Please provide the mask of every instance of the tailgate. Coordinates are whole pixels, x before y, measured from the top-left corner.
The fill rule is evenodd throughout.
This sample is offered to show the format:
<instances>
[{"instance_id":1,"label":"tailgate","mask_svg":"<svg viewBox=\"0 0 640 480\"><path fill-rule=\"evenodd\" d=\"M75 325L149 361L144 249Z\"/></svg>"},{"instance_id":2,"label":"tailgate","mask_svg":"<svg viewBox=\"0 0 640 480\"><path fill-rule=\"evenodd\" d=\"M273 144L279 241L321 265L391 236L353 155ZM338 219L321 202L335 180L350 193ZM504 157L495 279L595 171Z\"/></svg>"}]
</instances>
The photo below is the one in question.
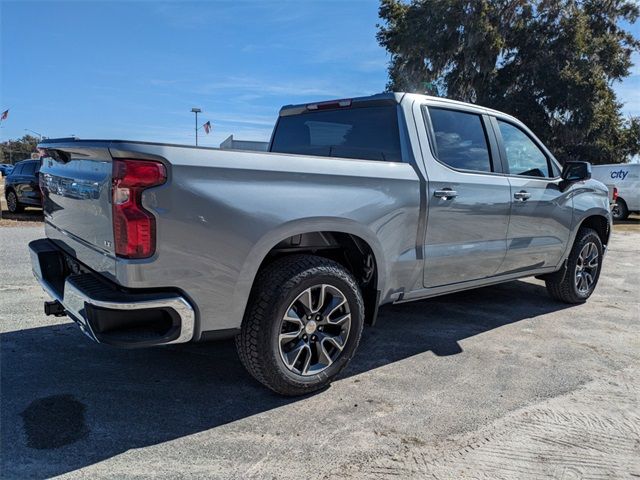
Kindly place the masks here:
<instances>
[{"instance_id":1,"label":"tailgate","mask_svg":"<svg viewBox=\"0 0 640 480\"><path fill-rule=\"evenodd\" d=\"M44 214L48 236L59 241L78 258L78 249L90 249L109 256L114 256L111 191L112 159L108 149L109 141L74 141L67 143L52 142L40 144L44 154L40 171L40 185L42 190ZM76 247L74 243L81 244Z\"/></svg>"}]
</instances>

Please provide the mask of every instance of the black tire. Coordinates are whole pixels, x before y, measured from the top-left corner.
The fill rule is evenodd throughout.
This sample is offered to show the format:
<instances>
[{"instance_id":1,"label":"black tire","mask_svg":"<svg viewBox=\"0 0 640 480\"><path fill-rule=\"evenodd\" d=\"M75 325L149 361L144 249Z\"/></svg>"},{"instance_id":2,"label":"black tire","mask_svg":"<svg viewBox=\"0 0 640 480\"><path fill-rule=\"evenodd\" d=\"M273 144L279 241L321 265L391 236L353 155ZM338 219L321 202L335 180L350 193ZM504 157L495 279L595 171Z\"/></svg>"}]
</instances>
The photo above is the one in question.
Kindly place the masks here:
<instances>
[{"instance_id":1,"label":"black tire","mask_svg":"<svg viewBox=\"0 0 640 480\"><path fill-rule=\"evenodd\" d=\"M7 205L9 212L14 213L20 213L24 208L18 201L17 196L13 190L9 190L6 195Z\"/></svg>"},{"instance_id":2,"label":"black tire","mask_svg":"<svg viewBox=\"0 0 640 480\"><path fill-rule=\"evenodd\" d=\"M241 361L250 374L261 383L277 393L288 396L304 395L324 388L345 368L353 356L359 343L364 323L364 307L361 293L353 276L341 265L331 260L311 255L291 255L275 261L259 273L250 297L243 321L241 332L236 338L236 346ZM337 357L323 370L316 374L309 373L305 376L293 371L286 365L281 352L282 344L280 337L283 331L285 313L291 312L291 307L303 292L317 287L320 283L339 290L346 302L345 306L350 314L350 326L342 349L337 353ZM306 332L302 329L301 334Z\"/></svg>"},{"instance_id":3,"label":"black tire","mask_svg":"<svg viewBox=\"0 0 640 480\"><path fill-rule=\"evenodd\" d=\"M574 304L585 302L592 294L597 284L602 267L603 251L602 243L599 236L595 230L588 228L581 228L578 233L568 258L566 269L562 269L545 277L546 287L550 295L554 298L565 303ZM597 251L597 266L589 272L592 282L586 289L582 289L577 285L586 286L578 282L578 270L583 277L584 268L580 259L581 253L590 244L594 244Z\"/></svg>"},{"instance_id":4,"label":"black tire","mask_svg":"<svg viewBox=\"0 0 640 480\"><path fill-rule=\"evenodd\" d=\"M629 215L629 211L625 201L619 197L616 201L616 204L612 210L612 216L614 220L618 221L622 221L627 219Z\"/></svg>"}]
</instances>

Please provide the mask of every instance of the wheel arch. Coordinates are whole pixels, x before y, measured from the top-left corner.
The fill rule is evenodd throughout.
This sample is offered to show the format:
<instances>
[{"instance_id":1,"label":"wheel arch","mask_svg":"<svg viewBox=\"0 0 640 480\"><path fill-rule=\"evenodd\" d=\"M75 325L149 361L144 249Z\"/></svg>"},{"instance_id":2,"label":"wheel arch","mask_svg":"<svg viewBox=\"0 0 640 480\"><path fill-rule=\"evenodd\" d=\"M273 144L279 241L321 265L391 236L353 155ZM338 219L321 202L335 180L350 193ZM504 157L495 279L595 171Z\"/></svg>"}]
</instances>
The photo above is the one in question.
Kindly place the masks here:
<instances>
[{"instance_id":1,"label":"wheel arch","mask_svg":"<svg viewBox=\"0 0 640 480\"><path fill-rule=\"evenodd\" d=\"M555 268L562 269L565 265L572 248L576 240L577 235L580 229L584 227L593 228L598 234L604 247L606 248L611 234L612 219L610 211L600 208L593 208L586 211L580 216L578 220L574 221L574 226L571 231L561 260Z\"/></svg>"},{"instance_id":2,"label":"wheel arch","mask_svg":"<svg viewBox=\"0 0 640 480\"><path fill-rule=\"evenodd\" d=\"M349 219L324 217L322 218L311 218L288 222L268 232L254 244L241 270L234 290L233 303L234 317L242 321L254 283L260 269L267 265L277 258L290 254L308 253L332 259L342 264L354 275L360 284L363 278L358 278L362 270L348 260L357 258L359 250L364 252L364 258L370 252L374 269L373 276L362 291L365 302L365 312L367 323L372 324L375 320L379 299L379 292L383 291L387 269L382 247L373 232L365 226ZM346 261L338 256L351 249L355 249L347 254Z\"/></svg>"},{"instance_id":3,"label":"wheel arch","mask_svg":"<svg viewBox=\"0 0 640 480\"><path fill-rule=\"evenodd\" d=\"M605 216L600 214L594 214L583 218L578 227L577 231L582 228L590 228L596 231L602 243L605 248L608 243L610 237L611 231L609 219ZM574 240L575 242L575 235Z\"/></svg>"}]
</instances>

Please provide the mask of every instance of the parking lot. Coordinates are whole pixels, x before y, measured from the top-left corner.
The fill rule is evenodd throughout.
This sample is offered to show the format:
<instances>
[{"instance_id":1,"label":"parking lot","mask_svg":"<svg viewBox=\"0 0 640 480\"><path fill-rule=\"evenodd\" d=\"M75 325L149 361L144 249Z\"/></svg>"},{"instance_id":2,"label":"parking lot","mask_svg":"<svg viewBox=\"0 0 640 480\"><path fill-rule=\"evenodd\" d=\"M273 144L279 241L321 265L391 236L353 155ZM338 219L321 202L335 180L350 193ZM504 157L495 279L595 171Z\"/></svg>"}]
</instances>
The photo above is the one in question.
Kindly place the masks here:
<instances>
[{"instance_id":1,"label":"parking lot","mask_svg":"<svg viewBox=\"0 0 640 480\"><path fill-rule=\"evenodd\" d=\"M2 477L7 479L42 478L60 475L66 478L206 477L211 478L519 478L635 478L640 476L640 288L638 280L640 225L637 218L616 227L597 291L587 304L572 307L550 300L541 281L529 279L413 303L382 307L377 326L366 329L357 355L347 371L326 391L304 398L284 399L257 385L241 367L231 341L128 351L90 343L68 319L47 317L42 313L44 294L31 275L26 243L43 235L41 224L12 221L13 228L0 228L1 425Z\"/></svg>"}]
</instances>

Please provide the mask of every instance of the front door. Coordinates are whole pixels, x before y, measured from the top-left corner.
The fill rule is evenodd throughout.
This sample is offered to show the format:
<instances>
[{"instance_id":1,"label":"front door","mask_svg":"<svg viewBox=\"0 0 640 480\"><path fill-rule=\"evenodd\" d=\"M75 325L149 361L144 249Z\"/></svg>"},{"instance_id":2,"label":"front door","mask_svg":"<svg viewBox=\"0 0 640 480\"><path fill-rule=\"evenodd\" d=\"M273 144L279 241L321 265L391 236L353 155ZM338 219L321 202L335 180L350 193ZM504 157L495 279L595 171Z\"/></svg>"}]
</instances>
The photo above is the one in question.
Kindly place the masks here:
<instances>
[{"instance_id":1,"label":"front door","mask_svg":"<svg viewBox=\"0 0 640 480\"><path fill-rule=\"evenodd\" d=\"M490 135L489 119L480 113L448 107L430 106L423 110L431 145L430 154L424 156L428 178L427 221L424 251L425 259L424 286L429 288L485 278L496 274L505 257L511 193L508 179L498 171L501 167L495 138Z\"/></svg>"},{"instance_id":2,"label":"front door","mask_svg":"<svg viewBox=\"0 0 640 480\"><path fill-rule=\"evenodd\" d=\"M508 172L511 191L511 215L507 239L507 253L498 273L505 274L554 266L560 262L569 238L573 211L571 197L560 190L560 170L551 157L531 135L519 126L506 120L498 119L493 121L501 148L504 167Z\"/></svg>"}]
</instances>

